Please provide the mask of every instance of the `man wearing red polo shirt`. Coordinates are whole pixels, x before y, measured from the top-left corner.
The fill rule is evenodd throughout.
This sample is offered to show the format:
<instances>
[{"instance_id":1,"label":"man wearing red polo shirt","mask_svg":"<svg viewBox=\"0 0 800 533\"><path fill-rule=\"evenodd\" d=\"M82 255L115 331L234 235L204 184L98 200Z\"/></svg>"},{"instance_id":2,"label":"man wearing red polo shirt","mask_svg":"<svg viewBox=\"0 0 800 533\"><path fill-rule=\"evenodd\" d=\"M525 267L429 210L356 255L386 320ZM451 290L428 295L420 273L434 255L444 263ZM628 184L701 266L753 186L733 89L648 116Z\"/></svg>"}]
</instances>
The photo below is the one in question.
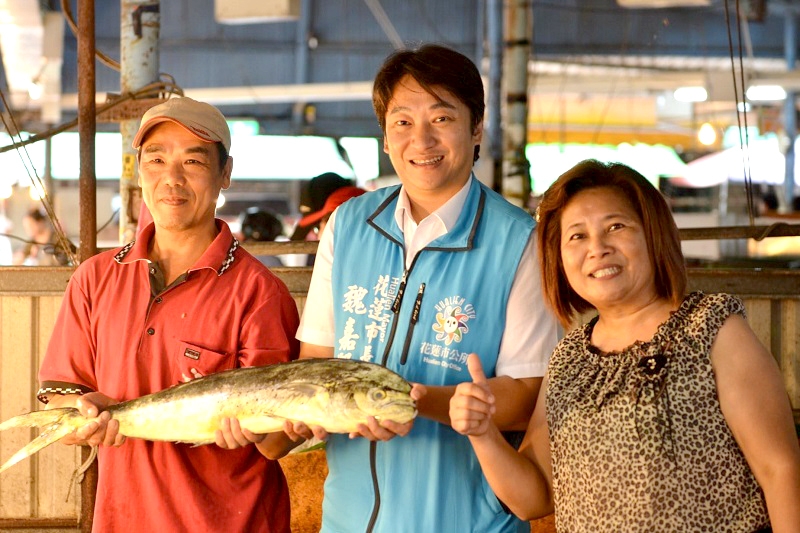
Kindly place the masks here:
<instances>
[{"instance_id":1,"label":"man wearing red polo shirt","mask_svg":"<svg viewBox=\"0 0 800 533\"><path fill-rule=\"evenodd\" d=\"M266 365L295 359L299 348L294 336L298 321L296 306L285 285L236 241L226 223L214 217L219 190L229 187L232 165L229 128L223 116L215 107L183 97L171 99L146 111L133 144L137 149L143 198L154 220L129 245L94 256L80 265L70 280L39 375L41 386L38 397L50 407L76 406L87 416L101 415L93 422L61 440L66 444L99 445L99 476L93 531L112 532L175 531L289 532L289 498L285 479L278 463L263 457L286 442L282 433L265 436L242 431L235 419L222 422L215 444L204 446L125 439L104 409L109 405L156 392L190 378L238 367Z\"/></svg>"}]
</instances>

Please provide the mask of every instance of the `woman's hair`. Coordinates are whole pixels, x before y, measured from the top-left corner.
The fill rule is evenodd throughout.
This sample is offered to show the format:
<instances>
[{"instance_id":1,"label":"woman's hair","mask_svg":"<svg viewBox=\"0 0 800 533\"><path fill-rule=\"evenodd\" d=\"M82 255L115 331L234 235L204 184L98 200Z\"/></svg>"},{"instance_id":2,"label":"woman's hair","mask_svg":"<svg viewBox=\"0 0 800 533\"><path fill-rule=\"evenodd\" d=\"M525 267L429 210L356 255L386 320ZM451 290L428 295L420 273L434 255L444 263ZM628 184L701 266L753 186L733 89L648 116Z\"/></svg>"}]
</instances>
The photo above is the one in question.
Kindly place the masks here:
<instances>
[{"instance_id":1,"label":"woman's hair","mask_svg":"<svg viewBox=\"0 0 800 533\"><path fill-rule=\"evenodd\" d=\"M641 221L648 248L648 254L654 270L656 294L678 305L685 295L687 280L686 266L681 250L679 234L671 212L662 194L642 175L628 166L617 163L604 163L594 160L584 160L563 174L550 187L544 195L537 210L537 225L538 250L545 300L565 327L570 324L574 315L586 312L594 307L575 292L569 284L564 269L561 254L561 217L564 209L573 197L581 191L597 188L611 188L627 199Z\"/></svg>"},{"instance_id":2,"label":"woman's hair","mask_svg":"<svg viewBox=\"0 0 800 533\"><path fill-rule=\"evenodd\" d=\"M408 75L415 79L423 89L436 98L442 100L436 92L436 88L444 89L453 95L469 109L473 133L483 119L485 109L484 90L481 76L475 64L466 56L452 49L437 44L426 44L415 50L399 50L387 57L376 76L373 86L373 108L382 131L386 132L386 114L395 89L402 78ZM474 155L474 162L478 159L480 146L476 145Z\"/></svg>"}]
</instances>

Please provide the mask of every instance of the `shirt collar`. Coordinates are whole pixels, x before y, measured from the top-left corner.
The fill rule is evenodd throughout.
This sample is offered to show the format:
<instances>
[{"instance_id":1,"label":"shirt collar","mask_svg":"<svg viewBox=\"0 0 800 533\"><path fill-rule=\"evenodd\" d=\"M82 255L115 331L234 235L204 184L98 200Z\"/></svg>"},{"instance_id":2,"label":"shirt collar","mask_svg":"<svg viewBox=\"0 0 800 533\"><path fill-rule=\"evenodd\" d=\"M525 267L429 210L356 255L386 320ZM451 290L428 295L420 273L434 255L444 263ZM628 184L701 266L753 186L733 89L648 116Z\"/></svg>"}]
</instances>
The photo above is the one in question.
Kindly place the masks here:
<instances>
[{"instance_id":1,"label":"shirt collar","mask_svg":"<svg viewBox=\"0 0 800 533\"><path fill-rule=\"evenodd\" d=\"M219 219L215 219L218 233L214 240L199 259L187 272L204 268L211 268L220 276L231 267L235 259L234 253L239 247L239 242L232 234L227 224ZM120 264L130 264L140 261L150 262L148 255L149 244L155 234L155 224L152 222L139 233L138 238L121 248L114 256L115 261Z\"/></svg>"},{"instance_id":2,"label":"shirt collar","mask_svg":"<svg viewBox=\"0 0 800 533\"><path fill-rule=\"evenodd\" d=\"M457 221L465 203L474 175L471 175L463 187L446 202L435 211L431 213L424 219L420 223L433 217L437 218L444 227L445 232L449 232L454 226ZM414 221L411 215L411 206L410 201L403 185L400 190L394 214L395 221L401 230L405 227L406 220Z\"/></svg>"}]
</instances>

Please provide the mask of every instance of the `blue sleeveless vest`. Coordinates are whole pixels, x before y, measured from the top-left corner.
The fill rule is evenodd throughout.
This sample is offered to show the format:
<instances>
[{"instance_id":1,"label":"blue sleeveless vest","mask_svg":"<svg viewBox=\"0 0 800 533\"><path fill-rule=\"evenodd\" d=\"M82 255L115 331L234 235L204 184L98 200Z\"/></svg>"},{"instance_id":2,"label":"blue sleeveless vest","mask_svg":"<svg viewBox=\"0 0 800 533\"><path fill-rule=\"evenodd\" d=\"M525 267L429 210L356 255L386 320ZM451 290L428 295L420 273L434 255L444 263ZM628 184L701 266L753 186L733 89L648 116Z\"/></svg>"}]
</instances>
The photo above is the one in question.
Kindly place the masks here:
<instances>
[{"instance_id":1,"label":"blue sleeveless vest","mask_svg":"<svg viewBox=\"0 0 800 533\"><path fill-rule=\"evenodd\" d=\"M465 204L453 229L421 250L409 269L405 269L403 235L393 218L400 186L386 188L354 198L342 205L336 215L332 285L336 337L334 343L334 356L370 361L389 367L410 381L437 386L451 386L471 379L465 361L472 351L480 356L487 376L493 377L504 327L509 292L522 254L535 224L531 217L473 178ZM442 424L418 416L410 435L376 444L372 461L369 441L360 438L351 440L345 435L332 435L327 444L328 473L323 506L323 532L367 531L376 498L373 486L371 461L377 478L380 505L373 532L496 532L529 531L529 525L505 512L486 482L468 439Z\"/></svg>"}]
</instances>

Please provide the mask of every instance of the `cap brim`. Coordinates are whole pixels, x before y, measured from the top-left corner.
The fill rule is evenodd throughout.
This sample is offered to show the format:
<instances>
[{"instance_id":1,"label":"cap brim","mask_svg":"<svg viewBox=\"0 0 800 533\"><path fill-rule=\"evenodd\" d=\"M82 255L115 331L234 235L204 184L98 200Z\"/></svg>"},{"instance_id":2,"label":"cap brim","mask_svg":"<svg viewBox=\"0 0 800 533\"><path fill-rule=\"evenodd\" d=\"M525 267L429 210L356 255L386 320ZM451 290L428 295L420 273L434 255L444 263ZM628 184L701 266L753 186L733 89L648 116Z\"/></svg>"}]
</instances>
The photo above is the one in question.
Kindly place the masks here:
<instances>
[{"instance_id":1,"label":"cap brim","mask_svg":"<svg viewBox=\"0 0 800 533\"><path fill-rule=\"evenodd\" d=\"M331 212L321 210L305 216L298 221L297 225L300 227L307 227L315 225L319 221L325 216L330 214Z\"/></svg>"},{"instance_id":2,"label":"cap brim","mask_svg":"<svg viewBox=\"0 0 800 533\"><path fill-rule=\"evenodd\" d=\"M185 130L200 140L207 143L222 142L216 140L205 138L199 135L192 129L176 119L169 117L160 116L152 118L140 127L132 143L132 147L137 150L142 144L144 139L149 131L156 125L166 122L171 122L180 126Z\"/></svg>"}]
</instances>

